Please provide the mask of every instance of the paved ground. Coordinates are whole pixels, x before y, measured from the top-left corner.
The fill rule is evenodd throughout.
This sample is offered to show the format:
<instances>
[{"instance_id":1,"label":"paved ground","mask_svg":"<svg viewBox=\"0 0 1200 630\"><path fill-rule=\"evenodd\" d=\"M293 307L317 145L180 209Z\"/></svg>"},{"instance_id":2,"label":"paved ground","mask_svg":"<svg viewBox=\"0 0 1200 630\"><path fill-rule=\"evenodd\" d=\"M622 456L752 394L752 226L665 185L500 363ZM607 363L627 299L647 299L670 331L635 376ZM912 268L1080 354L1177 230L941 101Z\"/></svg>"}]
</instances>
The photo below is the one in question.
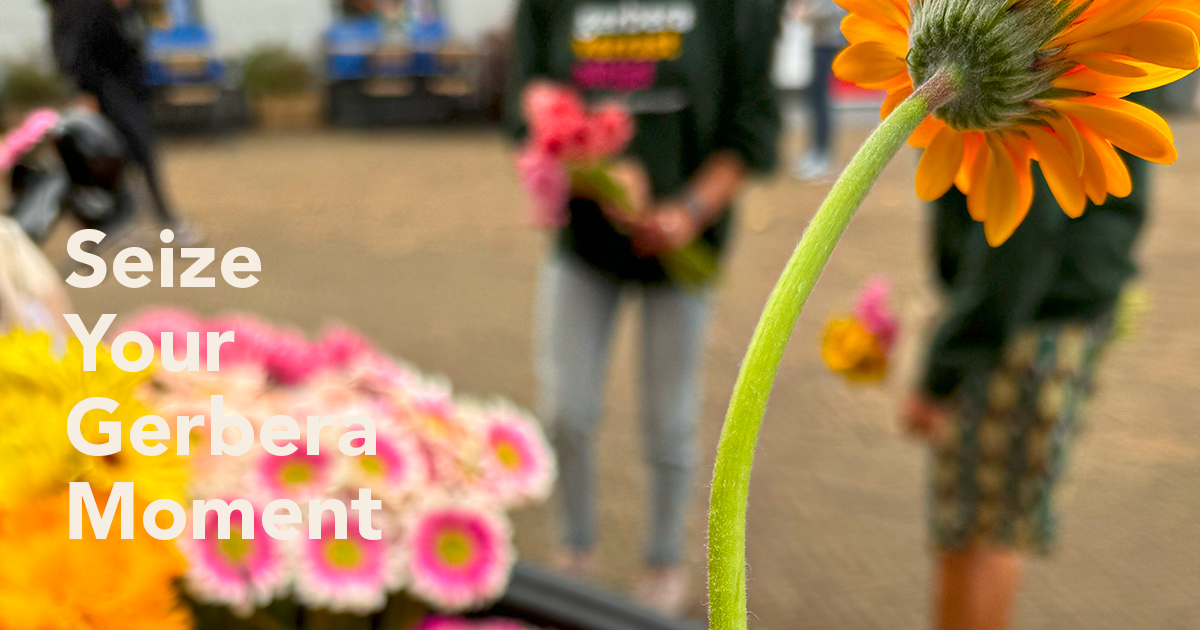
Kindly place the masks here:
<instances>
[{"instance_id":1,"label":"paved ground","mask_svg":"<svg viewBox=\"0 0 1200 630\"><path fill-rule=\"evenodd\" d=\"M334 318L359 328L397 355L452 378L461 392L504 395L529 406L534 388L530 356L532 285L547 242L519 224L520 199L502 138L484 130L451 130L256 136L210 142L178 141L167 152L171 189L219 249L252 245L264 258L263 282L251 290L128 290L111 283L73 295L82 313L129 312L141 304L173 301L207 311L246 309L312 329ZM897 388L850 389L824 371L814 349L821 321L832 309L844 307L863 278L885 269L905 301L916 295L924 279L924 214L911 193L915 155L906 153L889 169L834 258L785 359L758 458L750 507L750 604L756 628L845 630L924 627L928 577L921 499L922 452L896 435L893 424ZM1035 563L1019 610L1022 629L1192 629L1200 627L1200 438L1200 337L1197 326L1200 213L1196 211L1194 180L1200 172L1200 122L1180 122L1181 163L1158 178L1155 220L1146 243L1146 279L1156 304L1138 338L1111 354L1087 432L1073 463L1062 551L1053 561ZM783 178L756 186L748 196L709 343L703 451L710 458L740 357L773 281L825 191ZM601 583L627 589L638 565L645 472L627 454L637 453L633 318L626 317L621 328L602 439ZM535 509L518 515L520 546L527 559L545 561L553 529L549 510ZM708 470L695 482L696 506L690 558L698 583L702 575L702 520ZM846 151L866 133L861 128L844 138ZM63 263L61 239L51 253Z\"/></svg>"}]
</instances>

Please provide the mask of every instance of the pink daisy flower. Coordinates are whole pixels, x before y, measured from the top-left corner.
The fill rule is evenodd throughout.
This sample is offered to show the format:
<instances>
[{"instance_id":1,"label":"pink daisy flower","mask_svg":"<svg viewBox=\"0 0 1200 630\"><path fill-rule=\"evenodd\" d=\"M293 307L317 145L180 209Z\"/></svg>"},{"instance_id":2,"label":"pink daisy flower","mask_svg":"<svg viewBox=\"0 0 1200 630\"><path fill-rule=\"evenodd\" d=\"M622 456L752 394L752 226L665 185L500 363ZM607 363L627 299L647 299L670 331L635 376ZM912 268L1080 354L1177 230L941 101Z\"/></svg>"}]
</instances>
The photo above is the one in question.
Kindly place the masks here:
<instances>
[{"instance_id":1,"label":"pink daisy flower","mask_svg":"<svg viewBox=\"0 0 1200 630\"><path fill-rule=\"evenodd\" d=\"M377 352L369 341L349 328L338 326L327 329L316 348L317 360L326 369L339 369L346 368L363 358L375 356Z\"/></svg>"},{"instance_id":2,"label":"pink daisy flower","mask_svg":"<svg viewBox=\"0 0 1200 630\"><path fill-rule=\"evenodd\" d=\"M303 536L294 540L298 545L298 572L295 589L297 599L309 608L326 608L334 612L368 614L379 611L386 605L388 593L399 588L403 581L403 562L396 545L390 545L386 537L379 540L368 540L360 536L358 518L350 517L347 522L347 538L335 539L333 516L328 516L322 524L322 537L314 541Z\"/></svg>"},{"instance_id":3,"label":"pink daisy flower","mask_svg":"<svg viewBox=\"0 0 1200 630\"><path fill-rule=\"evenodd\" d=\"M502 408L486 412L484 463L486 483L499 497L501 501L511 504L527 500L539 500L547 498L552 490L556 467L552 452L541 430L529 419L516 411Z\"/></svg>"},{"instance_id":4,"label":"pink daisy flower","mask_svg":"<svg viewBox=\"0 0 1200 630\"><path fill-rule=\"evenodd\" d=\"M568 205L571 185L570 174L561 160L535 148L531 148L521 152L517 158L517 171L529 201L529 211L527 219L531 227L546 228L554 228L564 226L568 220Z\"/></svg>"},{"instance_id":5,"label":"pink daisy flower","mask_svg":"<svg viewBox=\"0 0 1200 630\"><path fill-rule=\"evenodd\" d=\"M855 315L859 322L877 338L883 351L887 353L896 339L899 326L898 319L890 305L891 285L884 276L878 276L870 280L862 287L857 298L854 309Z\"/></svg>"},{"instance_id":6,"label":"pink daisy flower","mask_svg":"<svg viewBox=\"0 0 1200 630\"><path fill-rule=\"evenodd\" d=\"M294 442L298 449L288 456L278 456L262 453L255 465L255 471L259 485L265 496L272 499L287 498L300 501L320 497L331 485L333 480L335 461L324 447L318 455L307 455L306 442L303 438Z\"/></svg>"},{"instance_id":7,"label":"pink daisy flower","mask_svg":"<svg viewBox=\"0 0 1200 630\"><path fill-rule=\"evenodd\" d=\"M230 537L224 541L218 538L218 513L211 511L206 514L206 538L202 540L192 539L190 535L177 538L177 545L188 560L188 568L184 577L188 590L201 601L229 606L237 615L248 616L257 607L264 606L286 589L290 576L280 542L267 535L259 521L255 518L253 539L244 538L240 511L233 511L231 517Z\"/></svg>"},{"instance_id":8,"label":"pink daisy flower","mask_svg":"<svg viewBox=\"0 0 1200 630\"><path fill-rule=\"evenodd\" d=\"M514 620L501 618L491 618L479 620L470 620L460 617L451 617L432 615L427 617L417 626L417 630L528 630L528 626Z\"/></svg>"},{"instance_id":9,"label":"pink daisy flower","mask_svg":"<svg viewBox=\"0 0 1200 630\"><path fill-rule=\"evenodd\" d=\"M400 500L418 493L425 488L428 481L428 466L420 445L413 437L382 429L376 435L376 454L340 458L343 486L353 488L370 488L374 497L392 500ZM361 448L363 439L351 439L351 446Z\"/></svg>"},{"instance_id":10,"label":"pink daisy flower","mask_svg":"<svg viewBox=\"0 0 1200 630\"><path fill-rule=\"evenodd\" d=\"M420 512L411 523L406 544L409 560L410 592L439 609L450 612L478 608L499 597L506 586L514 558L510 527L502 515L468 504L442 505Z\"/></svg>"}]
</instances>

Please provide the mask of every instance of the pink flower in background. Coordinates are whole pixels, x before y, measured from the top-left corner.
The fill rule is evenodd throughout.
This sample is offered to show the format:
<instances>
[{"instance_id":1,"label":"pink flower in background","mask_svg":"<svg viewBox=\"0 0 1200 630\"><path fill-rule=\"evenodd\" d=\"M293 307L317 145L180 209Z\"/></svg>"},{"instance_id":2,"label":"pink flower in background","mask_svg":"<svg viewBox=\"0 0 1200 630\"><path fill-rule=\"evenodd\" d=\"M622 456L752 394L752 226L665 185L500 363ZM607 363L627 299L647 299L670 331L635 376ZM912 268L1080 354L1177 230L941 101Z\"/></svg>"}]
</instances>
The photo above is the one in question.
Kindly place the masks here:
<instances>
[{"instance_id":1,"label":"pink flower in background","mask_svg":"<svg viewBox=\"0 0 1200 630\"><path fill-rule=\"evenodd\" d=\"M426 618L417 626L417 630L529 630L528 626L514 620L502 618L492 618L472 620L460 617L449 617L433 615Z\"/></svg>"},{"instance_id":2,"label":"pink flower in background","mask_svg":"<svg viewBox=\"0 0 1200 630\"><path fill-rule=\"evenodd\" d=\"M634 136L634 123L628 109L619 103L611 102L602 105L591 115L591 125L595 130L592 140L593 144L589 152L591 156L597 159L617 155L624 151Z\"/></svg>"},{"instance_id":3,"label":"pink flower in background","mask_svg":"<svg viewBox=\"0 0 1200 630\"><path fill-rule=\"evenodd\" d=\"M324 368L331 369L339 369L344 368L365 357L376 354L375 350L369 341L349 328L338 326L329 329L325 332L317 346L316 354L318 363Z\"/></svg>"},{"instance_id":4,"label":"pink flower in background","mask_svg":"<svg viewBox=\"0 0 1200 630\"><path fill-rule=\"evenodd\" d=\"M560 227L568 222L567 207L570 196L570 175L561 161L544 152L533 149L527 149L519 154L517 161L518 172L530 201L530 209L529 222L533 227L546 228Z\"/></svg>"},{"instance_id":5,"label":"pink flower in background","mask_svg":"<svg viewBox=\"0 0 1200 630\"><path fill-rule=\"evenodd\" d=\"M890 304L891 289L890 284L885 277L879 276L868 281L860 291L855 304L854 311L856 317L864 327L877 338L883 351L887 353L895 342L899 326L898 319Z\"/></svg>"},{"instance_id":6,"label":"pink flower in background","mask_svg":"<svg viewBox=\"0 0 1200 630\"><path fill-rule=\"evenodd\" d=\"M407 544L411 592L440 610L457 611L477 608L498 597L505 587L514 559L509 525L502 515L468 504L446 504L426 510L414 518L408 532Z\"/></svg>"},{"instance_id":7,"label":"pink flower in background","mask_svg":"<svg viewBox=\"0 0 1200 630\"><path fill-rule=\"evenodd\" d=\"M8 171L27 153L39 144L48 132L56 126L60 118L56 111L49 109L40 109L31 113L20 126L10 132L0 143L0 171Z\"/></svg>"},{"instance_id":8,"label":"pink flower in background","mask_svg":"<svg viewBox=\"0 0 1200 630\"><path fill-rule=\"evenodd\" d=\"M253 538L248 539L243 536L243 525L240 511L233 511L230 518L230 537L224 541L218 538L218 513L210 510L206 515L206 538L194 539L188 534L177 539L177 544L188 561L188 568L184 576L189 591L202 602L229 606L237 614L248 617L255 607L266 605L286 588L290 575L280 543L266 534L259 520L255 518ZM255 506L255 514L262 506Z\"/></svg>"},{"instance_id":9,"label":"pink flower in background","mask_svg":"<svg viewBox=\"0 0 1200 630\"><path fill-rule=\"evenodd\" d=\"M556 83L545 81L536 81L529 84L525 89L522 96L522 111L525 119L530 125L532 132L538 130L544 121L568 119L582 119L586 113L586 107L580 97L572 90Z\"/></svg>"},{"instance_id":10,"label":"pink flower in background","mask_svg":"<svg viewBox=\"0 0 1200 630\"><path fill-rule=\"evenodd\" d=\"M377 432L376 454L342 458L341 464L347 480L344 485L353 488L371 488L375 498L400 499L414 495L425 489L428 482L428 466L420 445L412 436L382 430ZM362 439L351 440L351 446L359 449L362 445Z\"/></svg>"},{"instance_id":11,"label":"pink flower in background","mask_svg":"<svg viewBox=\"0 0 1200 630\"><path fill-rule=\"evenodd\" d=\"M497 409L486 413L484 465L487 486L506 504L517 504L526 500L539 500L547 498L552 490L555 476L555 464L552 452L541 431L530 419L513 410Z\"/></svg>"},{"instance_id":12,"label":"pink flower in background","mask_svg":"<svg viewBox=\"0 0 1200 630\"><path fill-rule=\"evenodd\" d=\"M322 523L320 539L310 539L305 535L297 538L299 573L296 580L295 590L298 601L311 608L325 608L335 612L347 612L359 614L370 614L385 608L389 591L400 588L403 581L403 563L397 548L389 543L386 537L376 540L368 540L360 535L358 518L347 518L346 539L336 539L333 517L329 515ZM374 527L379 528L381 523L375 522Z\"/></svg>"},{"instance_id":13,"label":"pink flower in background","mask_svg":"<svg viewBox=\"0 0 1200 630\"><path fill-rule=\"evenodd\" d=\"M568 220L568 205L575 173L585 173L596 179L595 168L624 151L634 134L633 117L621 103L612 101L590 110L572 89L563 85L536 81L528 86L523 95L523 111L529 130L528 139L517 160L517 170L530 200L530 223L536 227L552 228L564 225Z\"/></svg>"},{"instance_id":14,"label":"pink flower in background","mask_svg":"<svg viewBox=\"0 0 1200 630\"><path fill-rule=\"evenodd\" d=\"M272 499L281 498L289 498L303 500L319 497L332 485L335 463L325 444L318 455L307 455L305 439L293 441L298 450L288 456L276 456L264 453L255 464L256 478L266 496Z\"/></svg>"}]
</instances>

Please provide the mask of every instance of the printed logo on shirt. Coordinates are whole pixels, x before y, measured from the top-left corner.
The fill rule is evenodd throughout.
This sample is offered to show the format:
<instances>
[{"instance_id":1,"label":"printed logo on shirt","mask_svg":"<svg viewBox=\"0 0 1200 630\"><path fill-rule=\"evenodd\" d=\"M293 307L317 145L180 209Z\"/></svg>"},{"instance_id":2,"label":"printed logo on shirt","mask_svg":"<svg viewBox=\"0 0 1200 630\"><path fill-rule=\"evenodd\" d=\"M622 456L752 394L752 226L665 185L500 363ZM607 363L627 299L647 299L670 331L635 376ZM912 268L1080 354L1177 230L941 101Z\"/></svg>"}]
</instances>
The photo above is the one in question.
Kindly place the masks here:
<instances>
[{"instance_id":1,"label":"printed logo on shirt","mask_svg":"<svg viewBox=\"0 0 1200 630\"><path fill-rule=\"evenodd\" d=\"M630 92L651 88L657 78L657 63L679 58L683 50L683 35L695 28L696 10L693 3L683 0L652 2L627 1L616 4L592 4L579 6L575 14L572 49L578 62L573 69L573 80L584 89Z\"/></svg>"}]
</instances>

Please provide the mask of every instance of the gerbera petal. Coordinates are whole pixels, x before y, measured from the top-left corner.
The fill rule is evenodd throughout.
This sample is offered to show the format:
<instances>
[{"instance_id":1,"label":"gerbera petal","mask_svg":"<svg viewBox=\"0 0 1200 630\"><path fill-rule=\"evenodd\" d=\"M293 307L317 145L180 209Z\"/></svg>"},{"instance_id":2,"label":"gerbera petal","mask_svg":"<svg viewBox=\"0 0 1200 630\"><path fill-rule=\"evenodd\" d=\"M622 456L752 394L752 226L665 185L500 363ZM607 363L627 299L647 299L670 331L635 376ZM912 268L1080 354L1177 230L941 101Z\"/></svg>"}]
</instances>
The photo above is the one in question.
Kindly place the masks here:
<instances>
[{"instance_id":1,"label":"gerbera petal","mask_svg":"<svg viewBox=\"0 0 1200 630\"><path fill-rule=\"evenodd\" d=\"M1065 213L1073 218L1083 215L1087 200L1082 179L1075 167L1075 159L1065 144L1055 135L1040 128L1030 127L1026 131L1036 150L1039 164L1054 195Z\"/></svg>"},{"instance_id":2,"label":"gerbera petal","mask_svg":"<svg viewBox=\"0 0 1200 630\"><path fill-rule=\"evenodd\" d=\"M934 138L920 160L916 176L916 189L919 198L925 201L933 201L944 195L954 183L963 161L964 141L961 133L946 125Z\"/></svg>"},{"instance_id":3,"label":"gerbera petal","mask_svg":"<svg viewBox=\"0 0 1200 630\"><path fill-rule=\"evenodd\" d=\"M1147 15L1147 19L1168 21L1185 26L1198 36L1200 36L1200 13L1197 13L1194 2L1189 9L1177 6L1170 6L1166 4Z\"/></svg>"},{"instance_id":4,"label":"gerbera petal","mask_svg":"<svg viewBox=\"0 0 1200 630\"><path fill-rule=\"evenodd\" d=\"M888 94L881 107L881 119L888 116L906 99L914 92L912 84L896 89Z\"/></svg>"},{"instance_id":5,"label":"gerbera petal","mask_svg":"<svg viewBox=\"0 0 1200 630\"><path fill-rule=\"evenodd\" d=\"M994 247L1001 245L1008 239L1020 224L1029 210L1029 206L1021 204L1021 187L1013 157L1010 153L1008 147L992 136L987 136L987 152L980 152L986 163L986 175L980 180L974 180L971 197L977 197L985 208L982 212L984 216L985 235L989 244Z\"/></svg>"},{"instance_id":6,"label":"gerbera petal","mask_svg":"<svg viewBox=\"0 0 1200 630\"><path fill-rule=\"evenodd\" d=\"M1076 56L1074 60L1091 69L1104 74L1127 78L1140 78L1148 75L1148 71L1143 68L1133 65L1107 54L1099 53L1092 53Z\"/></svg>"},{"instance_id":7,"label":"gerbera petal","mask_svg":"<svg viewBox=\"0 0 1200 630\"><path fill-rule=\"evenodd\" d=\"M1137 21L1162 4L1163 0L1116 0L1105 3L1097 2L1058 37L1051 41L1047 47L1063 46L1079 42L1124 27Z\"/></svg>"},{"instance_id":8,"label":"gerbera petal","mask_svg":"<svg viewBox=\"0 0 1200 630\"><path fill-rule=\"evenodd\" d=\"M908 34L899 26L892 24L877 22L856 14L849 14L841 21L841 30L848 41L852 44L874 41L882 42L894 51L898 51L902 56L908 49Z\"/></svg>"},{"instance_id":9,"label":"gerbera petal","mask_svg":"<svg viewBox=\"0 0 1200 630\"><path fill-rule=\"evenodd\" d=\"M1065 51L1064 56L1069 59L1089 53L1103 53L1119 55L1167 67L1193 70L1200 64L1200 56L1196 35L1184 25L1160 20L1143 20L1080 42L1071 46Z\"/></svg>"},{"instance_id":10,"label":"gerbera petal","mask_svg":"<svg viewBox=\"0 0 1200 630\"><path fill-rule=\"evenodd\" d=\"M1086 194L1093 204L1099 205L1103 203L1107 196L1107 180L1102 163L1093 145L1084 139L1082 147L1085 163L1082 173L1083 181ZM1080 131L1081 137L1087 125L1076 124L1076 128Z\"/></svg>"},{"instance_id":11,"label":"gerbera petal","mask_svg":"<svg viewBox=\"0 0 1200 630\"><path fill-rule=\"evenodd\" d=\"M836 57L833 63L833 71L841 79L866 87L882 87L900 77L907 77L908 68L903 58L885 44L875 41L869 41L849 46Z\"/></svg>"},{"instance_id":12,"label":"gerbera petal","mask_svg":"<svg viewBox=\"0 0 1200 630\"><path fill-rule=\"evenodd\" d=\"M1053 87L1116 97L1123 97L1133 93L1153 89L1173 82L1190 74L1189 70L1162 67L1142 62L1131 61L1126 64L1145 69L1146 75L1142 77L1119 77L1106 74L1081 66L1055 79L1053 83Z\"/></svg>"},{"instance_id":13,"label":"gerbera petal","mask_svg":"<svg viewBox=\"0 0 1200 630\"><path fill-rule=\"evenodd\" d=\"M1083 141L1071 120L1065 116L1049 116L1045 121L1069 150L1074 160L1076 173L1081 174L1084 167L1084 160L1082 143Z\"/></svg>"},{"instance_id":14,"label":"gerbera petal","mask_svg":"<svg viewBox=\"0 0 1200 630\"><path fill-rule=\"evenodd\" d=\"M961 166L955 180L955 186L964 194L969 194L970 190L970 180L977 156L983 143L981 134L977 133L963 133L964 145L964 152Z\"/></svg>"},{"instance_id":15,"label":"gerbera petal","mask_svg":"<svg viewBox=\"0 0 1200 630\"><path fill-rule=\"evenodd\" d=\"M1132 183L1128 168L1124 161L1110 143L1104 140L1088 129L1084 128L1081 132L1084 139L1096 153L1105 175L1107 193L1117 197L1127 197L1132 191Z\"/></svg>"},{"instance_id":16,"label":"gerbera petal","mask_svg":"<svg viewBox=\"0 0 1200 630\"><path fill-rule=\"evenodd\" d=\"M896 3L890 0L834 0L834 2L851 13L859 15L866 19L884 24L906 29L910 21L908 12L904 10Z\"/></svg>"},{"instance_id":17,"label":"gerbera petal","mask_svg":"<svg viewBox=\"0 0 1200 630\"><path fill-rule=\"evenodd\" d=\"M1097 133L1122 149L1149 161L1162 164L1171 164L1177 160L1178 154L1173 142L1173 135L1168 125L1158 114L1143 106L1127 101L1104 96L1095 96L1079 99L1053 100L1052 107L1070 115L1090 126Z\"/></svg>"},{"instance_id":18,"label":"gerbera petal","mask_svg":"<svg viewBox=\"0 0 1200 630\"><path fill-rule=\"evenodd\" d=\"M931 115L927 117L916 129L909 139L909 145L918 148L926 148L941 129L947 126L944 122Z\"/></svg>"}]
</instances>

